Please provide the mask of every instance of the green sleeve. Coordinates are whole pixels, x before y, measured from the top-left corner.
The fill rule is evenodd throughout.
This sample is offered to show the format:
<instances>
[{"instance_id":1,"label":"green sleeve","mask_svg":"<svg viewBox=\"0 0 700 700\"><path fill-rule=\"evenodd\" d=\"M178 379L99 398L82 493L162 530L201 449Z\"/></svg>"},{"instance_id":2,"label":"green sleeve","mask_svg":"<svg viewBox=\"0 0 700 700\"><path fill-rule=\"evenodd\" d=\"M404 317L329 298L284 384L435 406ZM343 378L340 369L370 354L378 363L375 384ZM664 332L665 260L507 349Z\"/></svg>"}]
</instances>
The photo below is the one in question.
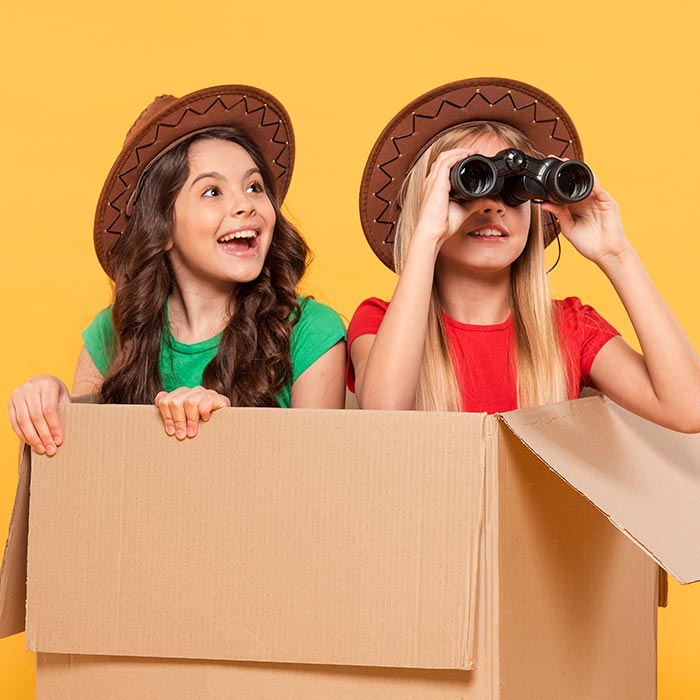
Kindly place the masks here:
<instances>
[{"instance_id":1,"label":"green sleeve","mask_svg":"<svg viewBox=\"0 0 700 700\"><path fill-rule=\"evenodd\" d=\"M111 364L115 339L115 335L112 321L111 306L100 311L87 328L83 331L82 336L85 346L92 360L97 368L104 377L107 373Z\"/></svg>"},{"instance_id":2,"label":"green sleeve","mask_svg":"<svg viewBox=\"0 0 700 700\"><path fill-rule=\"evenodd\" d=\"M331 308L308 297L299 299L301 310L300 319L293 328L291 340L291 354L293 374L292 381L296 381L301 374L338 342L345 339L346 335L345 327L340 316Z\"/></svg>"}]
</instances>

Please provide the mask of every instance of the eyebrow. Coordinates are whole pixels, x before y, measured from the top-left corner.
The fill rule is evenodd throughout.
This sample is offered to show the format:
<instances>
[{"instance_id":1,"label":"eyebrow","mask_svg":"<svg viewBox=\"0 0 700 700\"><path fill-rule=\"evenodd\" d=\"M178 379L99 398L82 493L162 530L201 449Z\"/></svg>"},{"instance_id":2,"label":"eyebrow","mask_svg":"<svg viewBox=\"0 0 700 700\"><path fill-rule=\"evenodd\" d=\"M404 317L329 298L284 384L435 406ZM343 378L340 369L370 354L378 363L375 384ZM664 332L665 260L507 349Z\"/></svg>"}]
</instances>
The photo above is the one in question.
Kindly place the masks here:
<instances>
[{"instance_id":1,"label":"eyebrow","mask_svg":"<svg viewBox=\"0 0 700 700\"><path fill-rule=\"evenodd\" d=\"M191 187L193 186L200 180L208 178L217 179L221 180L225 179L223 175L216 171L202 173L196 176L192 182ZM246 179L254 174L261 174L259 169L256 167L250 169L245 172L242 179Z\"/></svg>"}]
</instances>

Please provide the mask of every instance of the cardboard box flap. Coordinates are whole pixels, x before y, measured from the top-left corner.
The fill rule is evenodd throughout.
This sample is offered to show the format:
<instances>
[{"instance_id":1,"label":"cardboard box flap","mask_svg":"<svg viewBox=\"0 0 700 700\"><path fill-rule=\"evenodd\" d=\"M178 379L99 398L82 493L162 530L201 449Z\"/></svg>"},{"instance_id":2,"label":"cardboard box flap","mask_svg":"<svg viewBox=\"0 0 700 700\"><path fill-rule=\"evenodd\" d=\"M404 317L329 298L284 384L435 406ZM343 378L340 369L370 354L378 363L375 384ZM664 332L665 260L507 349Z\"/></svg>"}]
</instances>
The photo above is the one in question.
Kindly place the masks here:
<instances>
[{"instance_id":1,"label":"cardboard box flap","mask_svg":"<svg viewBox=\"0 0 700 700\"><path fill-rule=\"evenodd\" d=\"M0 574L0 639L25 630L25 613L27 566L27 549L30 472L30 450L25 445L21 450L19 464L19 478Z\"/></svg>"},{"instance_id":2,"label":"cardboard box flap","mask_svg":"<svg viewBox=\"0 0 700 700\"><path fill-rule=\"evenodd\" d=\"M34 455L29 533L28 647L46 652L376 666L467 669L473 665L478 561L484 506L485 439L486 417L398 412L231 409L217 411L195 439L180 443L165 435L157 409L146 406L71 406L61 408L66 438L56 458Z\"/></svg>"},{"instance_id":3,"label":"cardboard box flap","mask_svg":"<svg viewBox=\"0 0 700 700\"><path fill-rule=\"evenodd\" d=\"M499 416L502 422L544 462L604 513L616 527L633 539L682 584L700 580L700 549L698 545L700 524L700 435L687 435L668 430L634 415L602 396L530 409L524 409Z\"/></svg>"}]
</instances>

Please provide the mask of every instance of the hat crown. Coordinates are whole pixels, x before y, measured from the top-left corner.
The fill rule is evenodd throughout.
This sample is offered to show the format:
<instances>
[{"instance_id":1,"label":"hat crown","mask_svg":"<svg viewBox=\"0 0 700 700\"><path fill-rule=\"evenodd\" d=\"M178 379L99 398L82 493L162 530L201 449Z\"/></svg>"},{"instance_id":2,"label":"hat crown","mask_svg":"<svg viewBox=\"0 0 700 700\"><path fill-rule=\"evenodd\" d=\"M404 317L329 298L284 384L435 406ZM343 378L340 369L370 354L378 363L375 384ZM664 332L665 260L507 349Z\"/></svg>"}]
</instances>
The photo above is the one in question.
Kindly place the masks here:
<instances>
[{"instance_id":1,"label":"hat crown","mask_svg":"<svg viewBox=\"0 0 700 700\"><path fill-rule=\"evenodd\" d=\"M172 104L176 102L178 98L169 94L164 94L155 97L151 103L141 112L127 132L124 143L125 146L134 134L138 133L142 125L150 124L157 114L164 110Z\"/></svg>"}]
</instances>

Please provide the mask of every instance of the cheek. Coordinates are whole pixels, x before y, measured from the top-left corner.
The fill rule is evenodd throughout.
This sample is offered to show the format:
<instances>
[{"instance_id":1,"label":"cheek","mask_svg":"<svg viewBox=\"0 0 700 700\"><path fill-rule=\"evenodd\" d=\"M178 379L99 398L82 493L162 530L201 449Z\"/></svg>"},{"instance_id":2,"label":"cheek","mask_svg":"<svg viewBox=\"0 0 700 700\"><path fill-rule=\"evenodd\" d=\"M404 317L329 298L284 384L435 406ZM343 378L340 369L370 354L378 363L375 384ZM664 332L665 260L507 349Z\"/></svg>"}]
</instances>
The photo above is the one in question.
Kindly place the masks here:
<instances>
[{"instance_id":1,"label":"cheek","mask_svg":"<svg viewBox=\"0 0 700 700\"><path fill-rule=\"evenodd\" d=\"M526 205L512 211L513 215L510 221L509 230L520 238L522 238L523 246L524 246L529 235L531 222L531 213L529 207Z\"/></svg>"},{"instance_id":2,"label":"cheek","mask_svg":"<svg viewBox=\"0 0 700 700\"><path fill-rule=\"evenodd\" d=\"M530 228L532 216L531 206L527 203L519 207L517 211L520 219L520 225L525 233L528 233Z\"/></svg>"},{"instance_id":3,"label":"cheek","mask_svg":"<svg viewBox=\"0 0 700 700\"><path fill-rule=\"evenodd\" d=\"M266 197L266 202L262 213L265 219L271 230L273 231L276 224L276 214L275 209L271 201Z\"/></svg>"}]
</instances>

